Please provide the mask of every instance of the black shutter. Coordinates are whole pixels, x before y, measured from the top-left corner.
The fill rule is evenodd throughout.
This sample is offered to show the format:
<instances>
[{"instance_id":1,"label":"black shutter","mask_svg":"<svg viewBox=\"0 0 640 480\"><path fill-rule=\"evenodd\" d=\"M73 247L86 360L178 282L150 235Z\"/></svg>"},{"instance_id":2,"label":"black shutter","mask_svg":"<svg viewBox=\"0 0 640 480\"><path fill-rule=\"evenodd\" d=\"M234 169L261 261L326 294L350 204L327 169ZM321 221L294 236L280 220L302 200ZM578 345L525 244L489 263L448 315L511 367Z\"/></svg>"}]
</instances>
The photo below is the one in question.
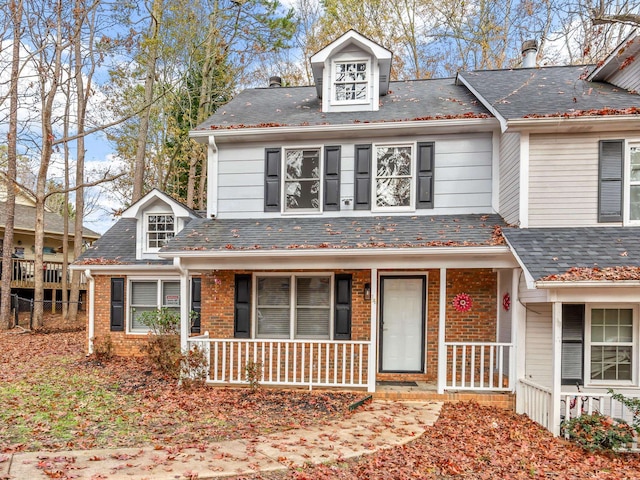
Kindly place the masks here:
<instances>
[{"instance_id":1,"label":"black shutter","mask_svg":"<svg viewBox=\"0 0 640 480\"><path fill-rule=\"evenodd\" d=\"M434 176L434 144L431 142L427 143L417 143L417 163L416 208L421 209L432 209L434 206L433 198Z\"/></svg>"},{"instance_id":2,"label":"black shutter","mask_svg":"<svg viewBox=\"0 0 640 480\"><path fill-rule=\"evenodd\" d=\"M111 298L110 321L110 331L124 331L124 278L111 278Z\"/></svg>"},{"instance_id":3,"label":"black shutter","mask_svg":"<svg viewBox=\"0 0 640 480\"><path fill-rule=\"evenodd\" d=\"M355 145L355 163L354 167L355 171L354 186L355 191L354 210L369 210L371 207L371 162L372 145Z\"/></svg>"},{"instance_id":4,"label":"black shutter","mask_svg":"<svg viewBox=\"0 0 640 480\"><path fill-rule=\"evenodd\" d=\"M335 277L335 303L334 326L334 340L351 340L351 308L352 274L337 274Z\"/></svg>"},{"instance_id":5,"label":"black shutter","mask_svg":"<svg viewBox=\"0 0 640 480\"><path fill-rule=\"evenodd\" d=\"M324 211L336 211L340 210L340 186L341 146L329 146L324 149L325 154L324 177Z\"/></svg>"},{"instance_id":6,"label":"black shutter","mask_svg":"<svg viewBox=\"0 0 640 480\"><path fill-rule=\"evenodd\" d=\"M584 331L585 305L581 304L562 304L562 348L561 371L561 383L564 385L584 384Z\"/></svg>"},{"instance_id":7,"label":"black shutter","mask_svg":"<svg viewBox=\"0 0 640 480\"><path fill-rule=\"evenodd\" d=\"M265 151L265 177L264 200L264 212L280 211L280 187L281 157L281 148L267 148Z\"/></svg>"},{"instance_id":8,"label":"black shutter","mask_svg":"<svg viewBox=\"0 0 640 480\"><path fill-rule=\"evenodd\" d=\"M599 169L598 210L598 221L602 223L611 222L622 222L623 176L623 161L624 155L623 151L624 141L620 140L599 141Z\"/></svg>"},{"instance_id":9,"label":"black shutter","mask_svg":"<svg viewBox=\"0 0 640 480\"><path fill-rule=\"evenodd\" d=\"M191 333L201 333L201 278L192 278L191 289L191 309L194 313L194 317L192 320L191 329Z\"/></svg>"},{"instance_id":10,"label":"black shutter","mask_svg":"<svg viewBox=\"0 0 640 480\"><path fill-rule=\"evenodd\" d=\"M235 277L235 298L234 321L234 338L250 338L251 332L250 328L251 310L251 275L247 274L237 274Z\"/></svg>"}]
</instances>

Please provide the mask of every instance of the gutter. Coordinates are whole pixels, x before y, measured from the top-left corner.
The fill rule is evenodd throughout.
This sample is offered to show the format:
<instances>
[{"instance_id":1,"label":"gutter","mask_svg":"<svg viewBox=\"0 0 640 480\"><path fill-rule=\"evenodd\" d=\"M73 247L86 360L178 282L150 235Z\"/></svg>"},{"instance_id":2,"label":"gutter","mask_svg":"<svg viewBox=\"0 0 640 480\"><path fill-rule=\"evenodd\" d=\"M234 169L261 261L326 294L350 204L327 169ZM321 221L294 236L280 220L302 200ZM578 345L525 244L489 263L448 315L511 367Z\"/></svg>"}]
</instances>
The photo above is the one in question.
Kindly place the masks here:
<instances>
[{"instance_id":1,"label":"gutter","mask_svg":"<svg viewBox=\"0 0 640 480\"><path fill-rule=\"evenodd\" d=\"M626 280L618 281L608 280L596 281L588 280L586 281L539 281L535 282L536 288L544 289L567 288L591 288L595 287L604 288L604 287L608 288L612 287L617 288L640 287L640 280Z\"/></svg>"},{"instance_id":2,"label":"gutter","mask_svg":"<svg viewBox=\"0 0 640 480\"><path fill-rule=\"evenodd\" d=\"M512 119L508 120L508 128L512 131L517 131L534 127L538 129L545 129L557 131L559 127L570 128L582 127L583 128L598 128L601 132L606 125L606 131L633 130L640 128L640 115L586 115L584 116L561 116L539 117Z\"/></svg>"}]
</instances>

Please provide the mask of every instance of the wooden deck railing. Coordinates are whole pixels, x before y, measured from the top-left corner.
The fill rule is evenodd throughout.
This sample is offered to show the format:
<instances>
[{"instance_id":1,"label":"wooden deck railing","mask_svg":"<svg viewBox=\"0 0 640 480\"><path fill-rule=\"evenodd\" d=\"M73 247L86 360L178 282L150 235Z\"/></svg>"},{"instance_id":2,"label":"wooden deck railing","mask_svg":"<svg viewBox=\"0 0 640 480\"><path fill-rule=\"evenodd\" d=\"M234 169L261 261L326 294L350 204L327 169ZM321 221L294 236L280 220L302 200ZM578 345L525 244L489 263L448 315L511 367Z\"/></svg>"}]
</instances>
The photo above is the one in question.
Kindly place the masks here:
<instances>
[{"instance_id":1,"label":"wooden deck railing","mask_svg":"<svg viewBox=\"0 0 640 480\"><path fill-rule=\"evenodd\" d=\"M365 341L295 340L260 340L216 339L210 338L206 335L192 337L188 340L190 347L197 346L203 350L209 359L209 373L207 381L220 384L248 384L247 367L251 368L257 382L266 385L280 385L312 387L367 387L367 365L370 342Z\"/></svg>"},{"instance_id":2,"label":"wooden deck railing","mask_svg":"<svg viewBox=\"0 0 640 480\"><path fill-rule=\"evenodd\" d=\"M509 361L512 345L508 343L484 342L446 342L447 354L447 373L446 390L501 391L509 391L513 389L510 383Z\"/></svg>"},{"instance_id":3,"label":"wooden deck railing","mask_svg":"<svg viewBox=\"0 0 640 480\"><path fill-rule=\"evenodd\" d=\"M12 279L11 284L12 288L35 288L35 260L31 260L15 258L12 261ZM41 275L42 275L45 289L52 289L61 288L63 276L62 262L44 261ZM81 275L81 288L85 289L86 280L83 272ZM71 279L71 271L67 269L67 281L70 287Z\"/></svg>"}]
</instances>

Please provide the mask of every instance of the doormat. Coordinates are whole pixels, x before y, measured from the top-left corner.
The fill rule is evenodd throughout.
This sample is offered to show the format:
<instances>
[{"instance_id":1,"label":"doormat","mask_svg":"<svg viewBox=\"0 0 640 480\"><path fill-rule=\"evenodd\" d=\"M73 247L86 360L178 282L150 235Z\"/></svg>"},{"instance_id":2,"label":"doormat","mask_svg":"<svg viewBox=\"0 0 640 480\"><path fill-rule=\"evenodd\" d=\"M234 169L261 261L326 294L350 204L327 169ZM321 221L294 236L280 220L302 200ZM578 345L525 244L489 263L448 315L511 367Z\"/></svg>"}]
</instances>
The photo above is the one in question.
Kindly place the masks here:
<instances>
[{"instance_id":1,"label":"doormat","mask_svg":"<svg viewBox=\"0 0 640 480\"><path fill-rule=\"evenodd\" d=\"M410 387L416 387L418 386L416 382L412 381L377 381L376 384L380 386L389 386Z\"/></svg>"}]
</instances>

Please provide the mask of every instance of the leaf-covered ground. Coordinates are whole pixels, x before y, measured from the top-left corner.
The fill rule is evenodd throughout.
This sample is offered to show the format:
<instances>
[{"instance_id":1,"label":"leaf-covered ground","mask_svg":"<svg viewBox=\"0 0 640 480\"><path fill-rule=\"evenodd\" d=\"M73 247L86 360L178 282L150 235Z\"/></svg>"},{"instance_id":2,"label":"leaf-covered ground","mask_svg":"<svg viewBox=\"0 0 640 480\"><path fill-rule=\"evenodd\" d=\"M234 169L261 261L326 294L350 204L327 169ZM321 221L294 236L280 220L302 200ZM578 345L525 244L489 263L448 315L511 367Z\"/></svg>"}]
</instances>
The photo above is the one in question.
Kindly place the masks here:
<instances>
[{"instance_id":1,"label":"leaf-covered ground","mask_svg":"<svg viewBox=\"0 0 640 480\"><path fill-rule=\"evenodd\" d=\"M471 403L444 404L439 420L432 426L427 428L425 434L411 443L352 460L345 461L337 464L310 466L305 468L274 473L268 473L251 477L239 477L235 480L318 480L341 479L377 480L434 479L592 479L605 480L640 479L640 454L624 454L620 455L590 454L564 440L556 438L524 416L507 411Z\"/></svg>"},{"instance_id":2,"label":"leaf-covered ground","mask_svg":"<svg viewBox=\"0 0 640 480\"><path fill-rule=\"evenodd\" d=\"M231 389L204 387L189 389L179 388L174 381L159 374L143 359L123 359L100 363L84 356L85 332L38 334L18 334L13 332L0 333L0 452L140 446L145 445L170 446L185 446L245 437L338 419L348 411L347 406L360 397L354 394L328 394L263 389L253 392L247 389Z\"/></svg>"}]
</instances>

